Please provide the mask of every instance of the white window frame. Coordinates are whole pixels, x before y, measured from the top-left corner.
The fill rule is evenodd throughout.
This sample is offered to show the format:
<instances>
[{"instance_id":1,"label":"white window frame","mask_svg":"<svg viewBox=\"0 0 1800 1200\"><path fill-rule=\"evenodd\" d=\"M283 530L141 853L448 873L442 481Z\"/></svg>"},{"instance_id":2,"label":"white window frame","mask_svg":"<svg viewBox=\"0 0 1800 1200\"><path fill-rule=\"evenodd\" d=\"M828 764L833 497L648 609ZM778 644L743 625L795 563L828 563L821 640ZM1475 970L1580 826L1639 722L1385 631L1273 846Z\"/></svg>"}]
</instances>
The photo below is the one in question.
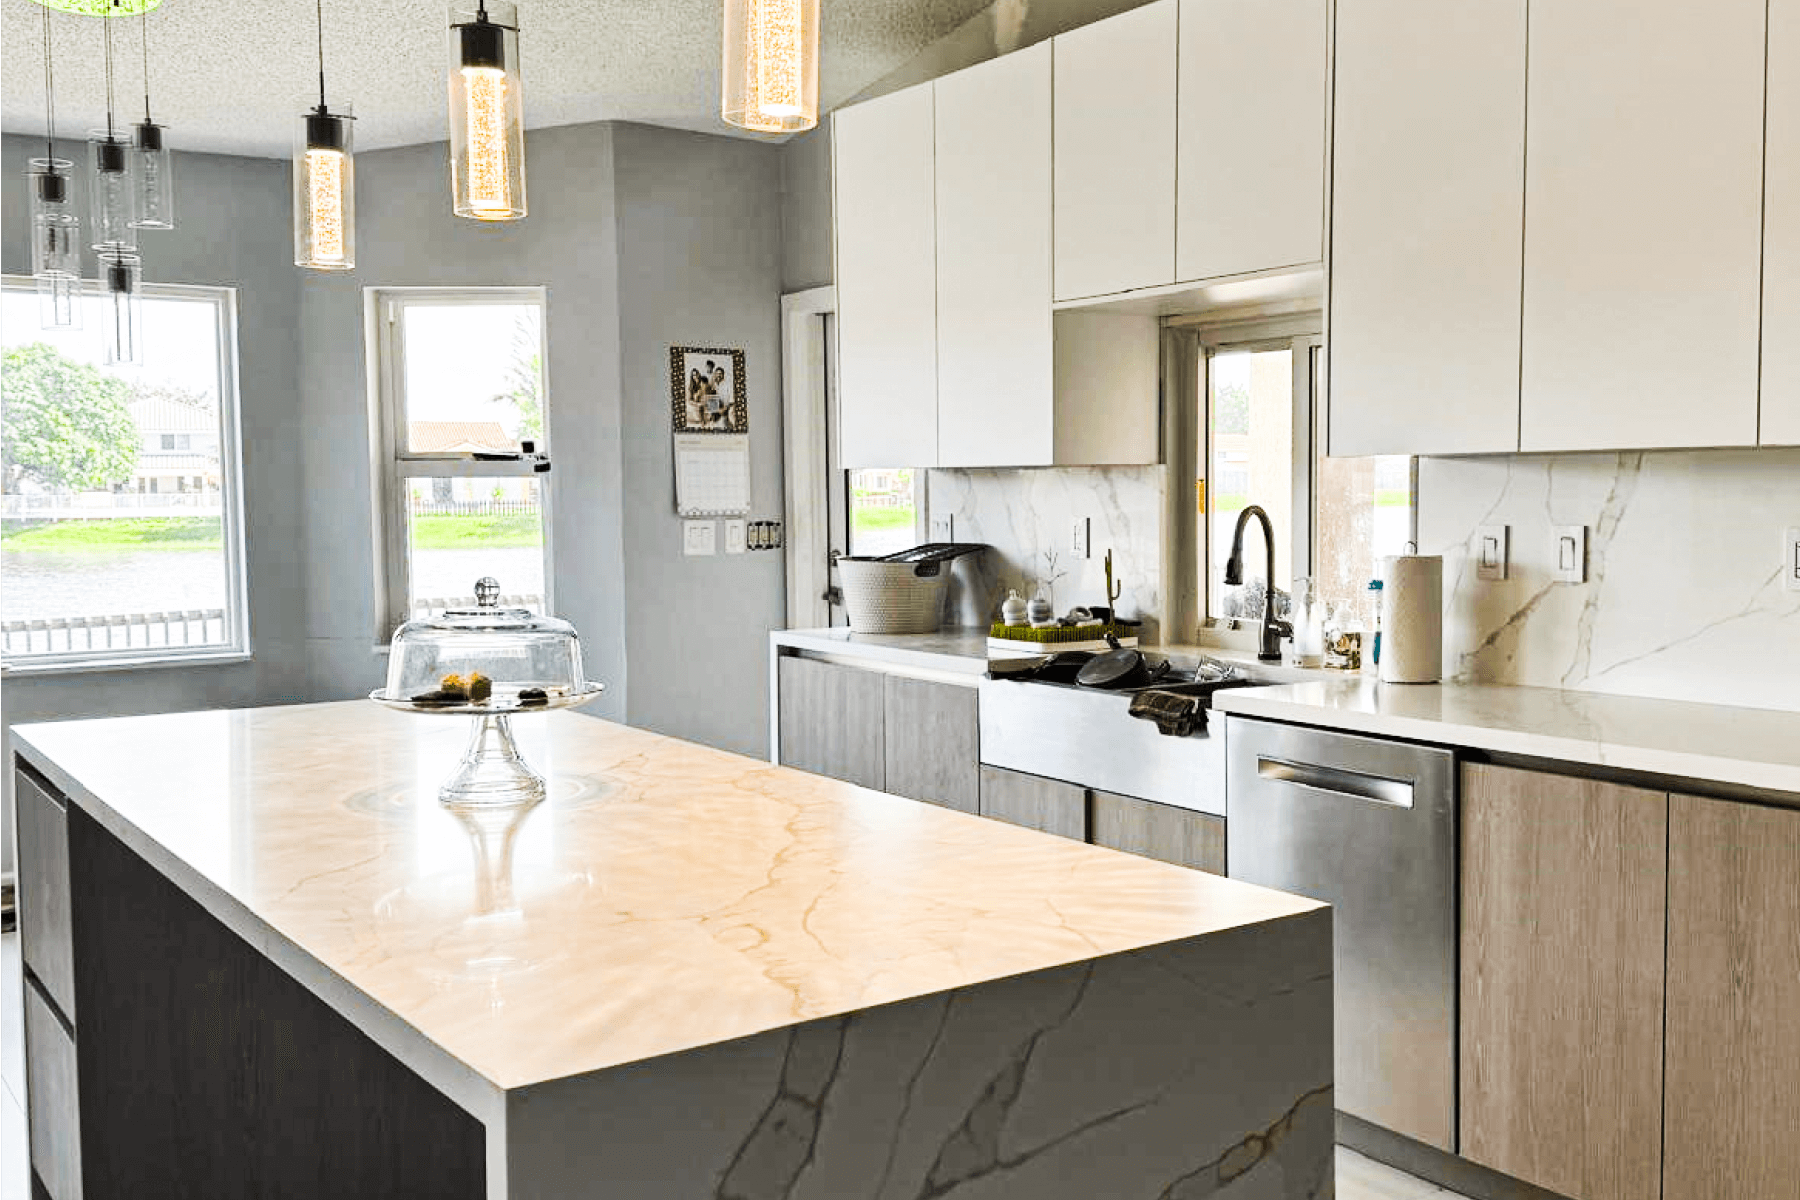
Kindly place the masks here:
<instances>
[{"instance_id":1,"label":"white window frame","mask_svg":"<svg viewBox=\"0 0 1800 1200\"><path fill-rule=\"evenodd\" d=\"M139 286L142 298L212 302L216 311L222 536L227 591L223 607L224 643L206 646L100 647L89 650L14 654L0 658L0 673L8 677L235 663L252 659L246 568L239 379L237 353L237 288L145 282ZM36 282L31 276L0 274L0 289L36 294ZM84 296L101 296L99 283L88 280L84 285Z\"/></svg>"},{"instance_id":2,"label":"white window frame","mask_svg":"<svg viewBox=\"0 0 1800 1200\"><path fill-rule=\"evenodd\" d=\"M530 460L480 461L468 454L412 452L407 447L402 309L412 306L472 306L526 302L538 305L540 381L544 423L543 442L537 449L548 454L554 444L548 363L548 294L543 286L471 286L467 287L386 287L365 289L365 342L371 349L368 377L372 464L375 649L384 653L395 629L411 616L405 485L406 477L440 473L453 478L537 478L544 534L544 612L554 613L552 490L549 473L537 474Z\"/></svg>"}]
</instances>

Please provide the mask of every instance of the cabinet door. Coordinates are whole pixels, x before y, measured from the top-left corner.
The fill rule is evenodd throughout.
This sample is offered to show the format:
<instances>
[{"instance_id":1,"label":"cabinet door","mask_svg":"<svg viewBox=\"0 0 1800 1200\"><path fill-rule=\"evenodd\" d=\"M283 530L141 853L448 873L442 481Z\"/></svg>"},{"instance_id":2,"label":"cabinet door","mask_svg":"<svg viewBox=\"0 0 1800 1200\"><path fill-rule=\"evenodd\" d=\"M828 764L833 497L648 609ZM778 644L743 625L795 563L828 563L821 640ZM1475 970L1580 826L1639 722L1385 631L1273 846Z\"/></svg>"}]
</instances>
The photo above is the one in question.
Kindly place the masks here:
<instances>
[{"instance_id":1,"label":"cabinet door","mask_svg":"<svg viewBox=\"0 0 1800 1200\"><path fill-rule=\"evenodd\" d=\"M1177 279L1193 280L1318 262L1323 255L1327 48L1326 0L1182 0L1179 18L1178 116Z\"/></svg>"},{"instance_id":2,"label":"cabinet door","mask_svg":"<svg viewBox=\"0 0 1800 1200\"><path fill-rule=\"evenodd\" d=\"M896 795L937 804L971 813L978 813L980 792L977 693L975 688L890 675L885 677L885 790Z\"/></svg>"},{"instance_id":3,"label":"cabinet door","mask_svg":"<svg viewBox=\"0 0 1800 1200\"><path fill-rule=\"evenodd\" d=\"M1085 840L1087 835L1086 791L1078 785L983 765L980 769L980 815L1077 840Z\"/></svg>"},{"instance_id":4,"label":"cabinet door","mask_svg":"<svg viewBox=\"0 0 1800 1200\"><path fill-rule=\"evenodd\" d=\"M1051 465L1053 458L1053 409L1051 279L1051 46L1043 43L936 80L936 152L938 411L938 461L941 466Z\"/></svg>"},{"instance_id":5,"label":"cabinet door","mask_svg":"<svg viewBox=\"0 0 1800 1200\"><path fill-rule=\"evenodd\" d=\"M881 789L885 781L883 676L878 673L796 656L779 658L780 763L870 788Z\"/></svg>"},{"instance_id":6,"label":"cabinet door","mask_svg":"<svg viewBox=\"0 0 1800 1200\"><path fill-rule=\"evenodd\" d=\"M844 467L927 467L937 465L936 319L933 91L928 83L838 111L833 118L839 416L839 449Z\"/></svg>"},{"instance_id":7,"label":"cabinet door","mask_svg":"<svg viewBox=\"0 0 1800 1200\"><path fill-rule=\"evenodd\" d=\"M1529 34L1528 138L1523 317L1521 450L1535 451L1748 445L1756 443L1766 0L1560 0L1532 6Z\"/></svg>"},{"instance_id":8,"label":"cabinet door","mask_svg":"<svg viewBox=\"0 0 1800 1200\"><path fill-rule=\"evenodd\" d=\"M49 998L69 1020L75 1019L66 803L24 769L14 773L18 833L19 909L23 962L41 981Z\"/></svg>"},{"instance_id":9,"label":"cabinet door","mask_svg":"<svg viewBox=\"0 0 1800 1200\"><path fill-rule=\"evenodd\" d=\"M1216 816L1126 796L1096 791L1090 795L1090 841L1100 845L1220 875L1225 874L1225 821Z\"/></svg>"},{"instance_id":10,"label":"cabinet door","mask_svg":"<svg viewBox=\"0 0 1800 1200\"><path fill-rule=\"evenodd\" d=\"M33 980L28 979L23 986L24 1025L29 1157L31 1166L51 1200L78 1200L82 1196L76 1054L74 1042ZM8 1165L8 1171L18 1171L17 1163Z\"/></svg>"},{"instance_id":11,"label":"cabinet door","mask_svg":"<svg viewBox=\"0 0 1800 1200\"><path fill-rule=\"evenodd\" d=\"M1800 445L1800 0L1769 0L1766 155L1765 170L1761 416L1760 439L1764 445Z\"/></svg>"},{"instance_id":12,"label":"cabinet door","mask_svg":"<svg viewBox=\"0 0 1800 1200\"><path fill-rule=\"evenodd\" d=\"M1329 453L1339 455L1510 452L1518 445L1521 258L1525 119L1525 0L1339 0L1336 13L1328 338Z\"/></svg>"},{"instance_id":13,"label":"cabinet door","mask_svg":"<svg viewBox=\"0 0 1800 1200\"><path fill-rule=\"evenodd\" d=\"M1578 1200L1637 1200L1658 1195L1661 1153L1665 896L1668 798L1663 794L1576 778L1481 765L1467 765L1463 772L1461 840L1460 1154L1479 1163Z\"/></svg>"},{"instance_id":14,"label":"cabinet door","mask_svg":"<svg viewBox=\"0 0 1800 1200\"><path fill-rule=\"evenodd\" d=\"M1800 812L1677 795L1670 800L1667 1050L1663 1198L1670 1200L1789 1200L1800 1177L1800 963Z\"/></svg>"},{"instance_id":15,"label":"cabinet door","mask_svg":"<svg viewBox=\"0 0 1800 1200\"><path fill-rule=\"evenodd\" d=\"M1172 283L1175 277L1177 0L1161 0L1054 37L1054 266L1056 299L1062 300Z\"/></svg>"}]
</instances>

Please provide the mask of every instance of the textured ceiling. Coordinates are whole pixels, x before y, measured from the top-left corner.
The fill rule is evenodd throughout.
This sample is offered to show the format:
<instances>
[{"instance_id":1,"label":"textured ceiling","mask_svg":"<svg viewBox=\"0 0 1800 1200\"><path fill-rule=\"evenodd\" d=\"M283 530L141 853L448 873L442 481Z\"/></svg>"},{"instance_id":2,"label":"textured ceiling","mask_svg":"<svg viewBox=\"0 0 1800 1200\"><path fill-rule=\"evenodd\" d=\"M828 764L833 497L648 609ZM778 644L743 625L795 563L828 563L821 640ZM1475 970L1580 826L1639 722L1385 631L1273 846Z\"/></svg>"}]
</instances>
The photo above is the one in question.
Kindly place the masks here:
<instances>
[{"instance_id":1,"label":"textured ceiling","mask_svg":"<svg viewBox=\"0 0 1800 1200\"><path fill-rule=\"evenodd\" d=\"M722 0L523 0L519 5L527 125L536 128L615 118L724 133L737 132L717 117ZM153 110L175 148L273 157L291 154L294 118L317 97L314 5L308 0L165 0L148 18ZM328 96L352 102L360 150L444 139L447 5L443 0L324 0ZM989 0L821 0L821 107L828 111L987 7ZM0 0L0 114L8 132L43 132L42 12L32 0ZM79 133L105 121L101 20L53 12L58 133ZM139 18L114 22L118 110L134 116L143 112Z\"/></svg>"}]
</instances>

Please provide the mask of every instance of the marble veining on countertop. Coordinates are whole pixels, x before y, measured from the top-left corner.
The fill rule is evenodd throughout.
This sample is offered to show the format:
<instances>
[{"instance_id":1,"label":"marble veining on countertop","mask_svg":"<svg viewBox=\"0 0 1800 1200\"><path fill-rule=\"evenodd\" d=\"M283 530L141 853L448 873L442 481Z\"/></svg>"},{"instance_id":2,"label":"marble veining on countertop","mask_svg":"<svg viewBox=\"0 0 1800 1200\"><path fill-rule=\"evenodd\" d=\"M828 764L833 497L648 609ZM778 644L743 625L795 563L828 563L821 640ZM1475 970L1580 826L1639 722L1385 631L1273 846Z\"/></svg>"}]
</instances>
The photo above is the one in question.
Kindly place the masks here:
<instances>
[{"instance_id":1,"label":"marble veining on countertop","mask_svg":"<svg viewBox=\"0 0 1800 1200\"><path fill-rule=\"evenodd\" d=\"M1800 713L1534 687L1454 683L1430 685L1384 684L1361 676L1221 692L1213 701L1219 711L1378 736L1388 736L1800 795Z\"/></svg>"},{"instance_id":2,"label":"marble veining on countertop","mask_svg":"<svg viewBox=\"0 0 1800 1200\"><path fill-rule=\"evenodd\" d=\"M357 702L19 725L15 741L76 803L283 966L326 967L366 1018L405 1024L371 1032L388 1047L418 1036L503 1090L731 1040L800 1022L1306 912L1313 902L891 796L572 713L514 719L523 754L550 781L550 799L520 816L455 816L436 802L436 788L459 759L469 724L460 718L401 713Z\"/></svg>"}]
</instances>

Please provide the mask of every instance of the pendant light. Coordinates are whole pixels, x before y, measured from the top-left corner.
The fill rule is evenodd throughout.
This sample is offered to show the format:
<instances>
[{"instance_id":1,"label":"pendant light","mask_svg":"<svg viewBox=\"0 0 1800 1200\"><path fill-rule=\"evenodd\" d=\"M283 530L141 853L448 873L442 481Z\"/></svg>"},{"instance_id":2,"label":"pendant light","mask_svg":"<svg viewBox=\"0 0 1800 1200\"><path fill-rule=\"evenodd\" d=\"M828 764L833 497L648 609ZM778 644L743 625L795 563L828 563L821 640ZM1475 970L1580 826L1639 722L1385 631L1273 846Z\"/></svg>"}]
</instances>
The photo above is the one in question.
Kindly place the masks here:
<instances>
[{"instance_id":1,"label":"pendant light","mask_svg":"<svg viewBox=\"0 0 1800 1200\"><path fill-rule=\"evenodd\" d=\"M129 140L117 134L114 113L114 86L112 32L113 22L109 19L102 22L105 65L107 120L105 129L89 131L92 172L90 180L93 248L100 253L136 250L136 194L131 181Z\"/></svg>"},{"instance_id":2,"label":"pendant light","mask_svg":"<svg viewBox=\"0 0 1800 1200\"><path fill-rule=\"evenodd\" d=\"M80 222L74 211L71 190L73 163L55 155L54 96L50 13L43 12L46 115L46 157L29 161L28 171L31 182L32 268L40 300L40 322L45 329L77 327L80 320L81 264Z\"/></svg>"},{"instance_id":3,"label":"pendant light","mask_svg":"<svg viewBox=\"0 0 1800 1200\"><path fill-rule=\"evenodd\" d=\"M517 8L505 0L475 0L474 4L451 5L448 84L452 199L455 215L486 221L512 221L527 215L522 114L522 82L519 74Z\"/></svg>"},{"instance_id":4,"label":"pendant light","mask_svg":"<svg viewBox=\"0 0 1800 1200\"><path fill-rule=\"evenodd\" d=\"M296 266L318 270L352 270L355 264L353 122L348 103L341 103L338 113L331 112L326 103L324 64L322 0L317 0L319 71L319 105L299 117L293 166Z\"/></svg>"},{"instance_id":5,"label":"pendant light","mask_svg":"<svg viewBox=\"0 0 1800 1200\"><path fill-rule=\"evenodd\" d=\"M143 60L145 114L143 122L133 126L133 170L136 193L137 215L133 225L140 228L165 230L175 228L171 157L164 143L164 127L155 123L151 117L147 21L147 12L139 17Z\"/></svg>"},{"instance_id":6,"label":"pendant light","mask_svg":"<svg viewBox=\"0 0 1800 1200\"><path fill-rule=\"evenodd\" d=\"M748 130L765 133L795 133L817 125L818 0L724 0L721 113L725 121Z\"/></svg>"},{"instance_id":7,"label":"pendant light","mask_svg":"<svg viewBox=\"0 0 1800 1200\"><path fill-rule=\"evenodd\" d=\"M141 365L144 360L141 291L141 258L135 253L122 248L101 252L99 267L105 292L102 308L107 363L117 365Z\"/></svg>"},{"instance_id":8,"label":"pendant light","mask_svg":"<svg viewBox=\"0 0 1800 1200\"><path fill-rule=\"evenodd\" d=\"M118 17L142 14L159 7L162 0L35 0L44 8L79 15L101 17Z\"/></svg>"}]
</instances>

